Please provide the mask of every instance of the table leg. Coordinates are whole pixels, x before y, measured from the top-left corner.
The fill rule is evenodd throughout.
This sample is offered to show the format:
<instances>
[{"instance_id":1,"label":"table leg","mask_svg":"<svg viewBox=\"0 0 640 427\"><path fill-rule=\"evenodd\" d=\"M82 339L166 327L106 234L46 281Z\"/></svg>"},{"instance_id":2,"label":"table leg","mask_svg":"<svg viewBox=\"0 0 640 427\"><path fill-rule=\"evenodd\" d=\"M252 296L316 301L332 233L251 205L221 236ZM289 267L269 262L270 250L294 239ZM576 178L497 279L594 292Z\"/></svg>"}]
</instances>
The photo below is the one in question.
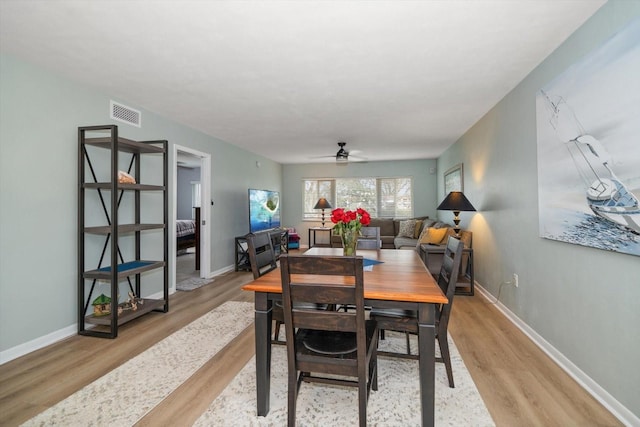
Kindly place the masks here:
<instances>
[{"instance_id":1,"label":"table leg","mask_svg":"<svg viewBox=\"0 0 640 427\"><path fill-rule=\"evenodd\" d=\"M266 416L269 411L270 385L271 347L272 321L272 301L269 300L266 293L255 292L255 332L256 364L257 405L257 416Z\"/></svg>"},{"instance_id":2,"label":"table leg","mask_svg":"<svg viewBox=\"0 0 640 427\"><path fill-rule=\"evenodd\" d=\"M421 392L422 424L423 427L434 427L435 384L435 309L433 304L425 303L419 304L418 317L419 365L420 388Z\"/></svg>"}]
</instances>

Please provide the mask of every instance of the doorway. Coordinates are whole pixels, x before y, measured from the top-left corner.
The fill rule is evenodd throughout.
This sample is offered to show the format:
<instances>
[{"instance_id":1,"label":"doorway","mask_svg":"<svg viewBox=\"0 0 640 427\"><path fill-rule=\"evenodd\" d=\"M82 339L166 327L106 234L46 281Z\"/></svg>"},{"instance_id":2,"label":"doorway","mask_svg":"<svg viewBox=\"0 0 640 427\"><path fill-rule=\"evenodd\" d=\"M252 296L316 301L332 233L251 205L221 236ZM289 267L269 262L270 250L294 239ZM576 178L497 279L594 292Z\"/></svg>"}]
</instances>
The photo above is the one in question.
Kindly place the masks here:
<instances>
[{"instance_id":1,"label":"doorway","mask_svg":"<svg viewBox=\"0 0 640 427\"><path fill-rule=\"evenodd\" d=\"M171 283L171 292L176 291L176 283L189 278L200 278L207 279L211 277L210 266L210 234L209 229L210 201L210 154L197 151L190 148L174 145L173 168L173 230L171 234L171 246L170 271L173 271ZM188 236L182 236L183 232L177 229L182 229L183 224L178 225L179 219L182 224L191 220L193 226L197 221L199 233ZM199 256L199 263L196 263L196 251ZM197 220L195 211L199 213Z\"/></svg>"}]
</instances>

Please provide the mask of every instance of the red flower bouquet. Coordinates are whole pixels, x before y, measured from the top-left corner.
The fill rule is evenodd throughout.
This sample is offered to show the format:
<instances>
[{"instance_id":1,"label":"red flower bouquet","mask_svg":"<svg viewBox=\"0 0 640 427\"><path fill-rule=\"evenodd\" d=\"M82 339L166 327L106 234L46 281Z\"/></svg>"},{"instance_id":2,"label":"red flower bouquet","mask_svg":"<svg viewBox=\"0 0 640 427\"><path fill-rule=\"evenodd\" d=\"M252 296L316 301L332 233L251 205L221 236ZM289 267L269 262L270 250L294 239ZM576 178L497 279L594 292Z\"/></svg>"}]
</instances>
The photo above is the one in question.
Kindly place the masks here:
<instances>
[{"instance_id":1,"label":"red flower bouquet","mask_svg":"<svg viewBox=\"0 0 640 427\"><path fill-rule=\"evenodd\" d=\"M335 235L340 235L343 243L344 255L355 255L355 251L357 244L357 239L360 233L360 230L363 225L369 225L371 219L369 214L366 210L359 208L354 211L345 211L344 208L337 208L332 211L331 216L331 220L334 224L333 231Z\"/></svg>"}]
</instances>

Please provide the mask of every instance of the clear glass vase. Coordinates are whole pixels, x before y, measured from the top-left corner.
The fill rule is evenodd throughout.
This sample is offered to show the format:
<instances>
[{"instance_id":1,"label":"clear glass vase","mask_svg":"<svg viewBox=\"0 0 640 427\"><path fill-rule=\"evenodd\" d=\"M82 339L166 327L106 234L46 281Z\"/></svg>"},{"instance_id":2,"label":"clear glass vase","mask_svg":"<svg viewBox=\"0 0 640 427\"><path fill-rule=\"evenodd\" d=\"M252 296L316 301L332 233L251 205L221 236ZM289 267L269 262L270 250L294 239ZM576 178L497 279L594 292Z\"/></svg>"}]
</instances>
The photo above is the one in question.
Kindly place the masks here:
<instances>
[{"instance_id":1,"label":"clear glass vase","mask_svg":"<svg viewBox=\"0 0 640 427\"><path fill-rule=\"evenodd\" d=\"M343 246L343 256L355 256L356 254L358 235L358 231L352 230L344 230L341 237Z\"/></svg>"}]
</instances>

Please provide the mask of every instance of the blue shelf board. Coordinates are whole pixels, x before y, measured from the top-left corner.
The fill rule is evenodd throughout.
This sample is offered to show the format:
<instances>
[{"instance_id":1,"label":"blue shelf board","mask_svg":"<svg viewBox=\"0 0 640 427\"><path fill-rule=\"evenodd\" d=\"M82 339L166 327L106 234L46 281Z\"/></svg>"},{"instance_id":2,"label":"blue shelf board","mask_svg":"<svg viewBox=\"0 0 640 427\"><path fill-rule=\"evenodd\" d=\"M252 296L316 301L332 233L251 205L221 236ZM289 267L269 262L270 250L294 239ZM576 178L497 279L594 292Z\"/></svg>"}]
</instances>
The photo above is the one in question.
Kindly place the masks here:
<instances>
[{"instance_id":1,"label":"blue shelf board","mask_svg":"<svg viewBox=\"0 0 640 427\"><path fill-rule=\"evenodd\" d=\"M125 263L117 265L118 272L121 272L130 270L147 266L153 264L153 262L147 261L133 261ZM97 271L106 272L111 272L111 266L101 268Z\"/></svg>"}]
</instances>

